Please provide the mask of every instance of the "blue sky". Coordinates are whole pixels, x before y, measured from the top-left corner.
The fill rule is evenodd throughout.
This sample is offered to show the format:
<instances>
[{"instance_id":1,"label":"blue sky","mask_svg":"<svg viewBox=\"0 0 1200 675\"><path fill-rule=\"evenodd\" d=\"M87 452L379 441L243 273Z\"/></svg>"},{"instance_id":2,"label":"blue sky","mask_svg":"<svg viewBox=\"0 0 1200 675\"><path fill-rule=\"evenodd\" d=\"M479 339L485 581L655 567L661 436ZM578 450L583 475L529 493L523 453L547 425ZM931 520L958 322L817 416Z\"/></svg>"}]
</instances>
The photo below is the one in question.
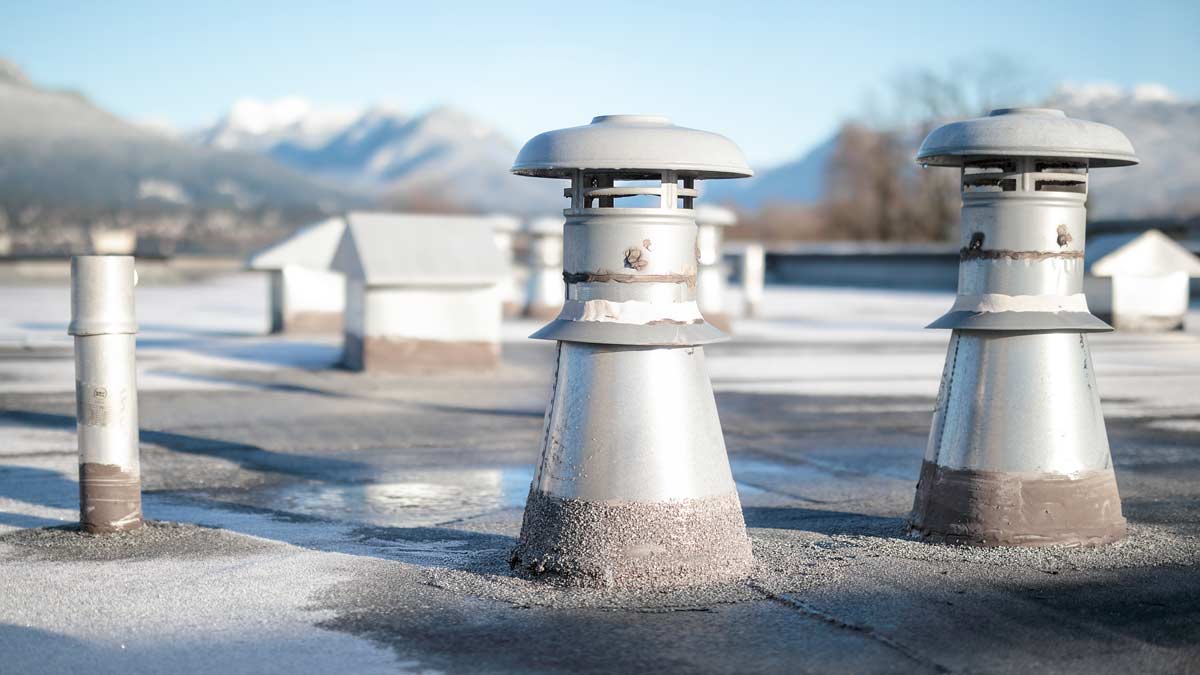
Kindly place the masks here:
<instances>
[{"instance_id":1,"label":"blue sky","mask_svg":"<svg viewBox=\"0 0 1200 675\"><path fill-rule=\"evenodd\" d=\"M763 166L792 158L833 132L843 118L860 113L869 94L880 91L900 72L966 63L983 55L1004 54L1028 67L1025 77L1036 92L1047 92L1057 83L1162 83L1185 99L1200 99L1200 2L789 2L445 2L294 2L9 2L0 9L0 56L16 62L39 84L79 89L101 105L127 118L164 120L185 129L213 121L236 99L301 96L318 105L359 107L382 100L415 112L441 103L459 107L495 125L518 143L541 130L584 123L597 113L646 112L669 114L679 123L726 133L742 145L753 163Z\"/></svg>"}]
</instances>

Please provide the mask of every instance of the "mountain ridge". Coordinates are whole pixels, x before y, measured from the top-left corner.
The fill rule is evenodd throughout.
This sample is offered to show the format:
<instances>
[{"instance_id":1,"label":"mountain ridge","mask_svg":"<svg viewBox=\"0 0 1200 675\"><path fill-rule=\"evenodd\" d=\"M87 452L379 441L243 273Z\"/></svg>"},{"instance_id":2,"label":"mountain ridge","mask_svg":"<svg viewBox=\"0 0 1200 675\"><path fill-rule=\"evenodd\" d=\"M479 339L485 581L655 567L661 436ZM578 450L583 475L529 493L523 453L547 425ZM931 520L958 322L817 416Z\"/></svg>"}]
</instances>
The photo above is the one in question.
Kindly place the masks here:
<instances>
[{"instance_id":1,"label":"mountain ridge","mask_svg":"<svg viewBox=\"0 0 1200 675\"><path fill-rule=\"evenodd\" d=\"M11 201L35 201L56 205L119 208L141 207L172 191L178 198L170 201L208 207L246 208L261 205L319 208L323 202L331 206L356 202L346 191L285 168L256 153L233 153L196 147L182 139L168 137L122 119L95 105L82 94L41 88L32 83L11 63L0 62L0 195ZM142 187L147 183L174 186L170 189L148 197Z\"/></svg>"},{"instance_id":2,"label":"mountain ridge","mask_svg":"<svg viewBox=\"0 0 1200 675\"><path fill-rule=\"evenodd\" d=\"M1160 84L1145 84L1126 89L1112 85L1059 86L1042 105L1062 109L1070 116L1104 123L1119 129L1130 138L1141 163L1134 167L1094 171L1090 177L1089 217L1094 220L1145 219L1189 217L1200 213L1200 103L1181 100ZM774 202L813 206L824 197L824 182L829 160L836 145L837 133L795 160L764 170L746 181L730 181L728 186L710 187L709 197L748 210L758 210ZM914 156L922 138L916 134L904 134L909 156Z\"/></svg>"},{"instance_id":3,"label":"mountain ridge","mask_svg":"<svg viewBox=\"0 0 1200 675\"><path fill-rule=\"evenodd\" d=\"M320 137L295 131L316 126L314 121L327 113L293 99L255 103L260 109L269 110L285 104L305 113L263 126L254 132L231 129L232 112L208 128L189 134L193 142L210 146L217 138L236 147L259 152L290 168L377 195L387 203L433 205L477 211L505 211L530 215L561 209L562 197L550 184L511 175L508 169L518 149L502 133L459 109L442 105L411 116L389 106L373 106L352 117L339 128L328 128Z\"/></svg>"}]
</instances>

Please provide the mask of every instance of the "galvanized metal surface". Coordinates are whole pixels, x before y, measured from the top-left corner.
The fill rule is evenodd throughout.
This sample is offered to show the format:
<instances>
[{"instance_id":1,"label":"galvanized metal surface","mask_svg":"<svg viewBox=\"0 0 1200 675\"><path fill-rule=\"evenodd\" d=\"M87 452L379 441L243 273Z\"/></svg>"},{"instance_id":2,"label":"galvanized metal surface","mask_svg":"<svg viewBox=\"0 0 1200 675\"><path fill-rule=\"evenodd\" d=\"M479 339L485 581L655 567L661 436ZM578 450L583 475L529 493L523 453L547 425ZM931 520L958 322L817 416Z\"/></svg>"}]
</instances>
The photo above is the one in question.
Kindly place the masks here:
<instances>
[{"instance_id":1,"label":"galvanized metal surface","mask_svg":"<svg viewBox=\"0 0 1200 675\"><path fill-rule=\"evenodd\" d=\"M117 466L136 474L138 470L138 404L135 359L135 337L131 334L75 336L76 410L80 462Z\"/></svg>"},{"instance_id":2,"label":"galvanized metal surface","mask_svg":"<svg viewBox=\"0 0 1200 675\"><path fill-rule=\"evenodd\" d=\"M956 328L972 330L1010 330L1014 331L1064 329L1087 332L1112 330L1109 326L1089 313L1082 287L1085 234L1085 194L1062 192L970 192L963 195L962 223L958 297L950 311L931 324L929 328Z\"/></svg>"},{"instance_id":3,"label":"galvanized metal surface","mask_svg":"<svg viewBox=\"0 0 1200 675\"><path fill-rule=\"evenodd\" d=\"M651 348L565 343L559 345L555 383L546 418L541 461L533 482L533 488L551 496L591 501L633 501L648 502L708 497L735 492L714 398L701 347Z\"/></svg>"},{"instance_id":4,"label":"galvanized metal surface","mask_svg":"<svg viewBox=\"0 0 1200 675\"><path fill-rule=\"evenodd\" d=\"M1099 394L1085 335L1074 333L1029 334L959 331L953 332L925 459L942 467L1007 472L1055 473L1069 476L1111 467L1109 449Z\"/></svg>"},{"instance_id":5,"label":"galvanized metal surface","mask_svg":"<svg viewBox=\"0 0 1200 675\"><path fill-rule=\"evenodd\" d=\"M133 256L76 256L71 259L71 320L68 327L68 334L78 336L109 334L131 334L137 332L134 310L134 287L136 280Z\"/></svg>"},{"instance_id":6,"label":"galvanized metal surface","mask_svg":"<svg viewBox=\"0 0 1200 675\"><path fill-rule=\"evenodd\" d=\"M917 155L918 162L933 166L960 166L969 157L1014 157L1071 158L1086 159L1092 168L1138 164L1131 142L1118 129L1099 123L1069 118L1060 110L1041 108L1004 108L991 111L988 116L951 123L934 130L924 141Z\"/></svg>"},{"instance_id":7,"label":"galvanized metal surface","mask_svg":"<svg viewBox=\"0 0 1200 675\"><path fill-rule=\"evenodd\" d=\"M696 301L697 258L696 253L697 227L689 209L600 208L569 215L564 226L564 251L563 276L566 282L566 302L558 318L532 336L539 339L553 339L604 344L651 345L705 344L725 339L724 333L705 323Z\"/></svg>"}]
</instances>

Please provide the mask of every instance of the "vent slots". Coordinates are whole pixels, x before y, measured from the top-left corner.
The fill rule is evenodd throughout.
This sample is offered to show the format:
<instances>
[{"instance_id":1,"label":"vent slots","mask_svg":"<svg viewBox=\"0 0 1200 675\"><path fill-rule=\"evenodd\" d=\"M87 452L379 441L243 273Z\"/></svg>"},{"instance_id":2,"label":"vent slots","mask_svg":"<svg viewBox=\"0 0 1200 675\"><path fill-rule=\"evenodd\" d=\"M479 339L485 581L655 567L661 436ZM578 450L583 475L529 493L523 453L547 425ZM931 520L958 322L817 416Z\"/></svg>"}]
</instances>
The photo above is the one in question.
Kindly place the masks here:
<instances>
[{"instance_id":1,"label":"vent slots","mask_svg":"<svg viewBox=\"0 0 1200 675\"><path fill-rule=\"evenodd\" d=\"M675 172L664 172L657 175L638 172L625 172L621 173L584 173L579 182L564 190L564 196L578 199L577 208L589 209L620 208L659 208L692 209L698 193L694 178L679 179Z\"/></svg>"}]
</instances>

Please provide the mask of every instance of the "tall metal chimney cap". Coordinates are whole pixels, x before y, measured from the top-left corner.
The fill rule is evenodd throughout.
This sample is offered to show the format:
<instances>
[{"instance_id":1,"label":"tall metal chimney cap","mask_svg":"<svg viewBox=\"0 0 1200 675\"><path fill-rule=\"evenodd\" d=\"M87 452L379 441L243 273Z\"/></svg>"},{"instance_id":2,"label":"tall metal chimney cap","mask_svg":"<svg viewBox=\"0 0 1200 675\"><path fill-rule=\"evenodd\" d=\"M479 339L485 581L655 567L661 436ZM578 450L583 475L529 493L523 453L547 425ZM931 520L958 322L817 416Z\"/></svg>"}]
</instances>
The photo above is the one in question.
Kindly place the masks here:
<instances>
[{"instance_id":1,"label":"tall metal chimney cap","mask_svg":"<svg viewBox=\"0 0 1200 675\"><path fill-rule=\"evenodd\" d=\"M587 125L545 132L528 141L520 151L511 169L514 174L555 178L570 178L575 170L613 171L628 174L630 178L657 178L662 171L676 171L681 178L711 179L748 177L753 175L740 148L727 138L715 133L676 126L668 117L652 115L605 115L596 117Z\"/></svg>"},{"instance_id":2,"label":"tall metal chimney cap","mask_svg":"<svg viewBox=\"0 0 1200 675\"><path fill-rule=\"evenodd\" d=\"M923 142L915 160L924 165L960 167L971 158L1010 157L1037 157L1088 160L1090 168L1134 165L1139 162L1129 139L1119 130L1104 124L1070 118L1062 111L1057 109L1024 107L995 109L986 116L946 124L932 131Z\"/></svg>"}]
</instances>

